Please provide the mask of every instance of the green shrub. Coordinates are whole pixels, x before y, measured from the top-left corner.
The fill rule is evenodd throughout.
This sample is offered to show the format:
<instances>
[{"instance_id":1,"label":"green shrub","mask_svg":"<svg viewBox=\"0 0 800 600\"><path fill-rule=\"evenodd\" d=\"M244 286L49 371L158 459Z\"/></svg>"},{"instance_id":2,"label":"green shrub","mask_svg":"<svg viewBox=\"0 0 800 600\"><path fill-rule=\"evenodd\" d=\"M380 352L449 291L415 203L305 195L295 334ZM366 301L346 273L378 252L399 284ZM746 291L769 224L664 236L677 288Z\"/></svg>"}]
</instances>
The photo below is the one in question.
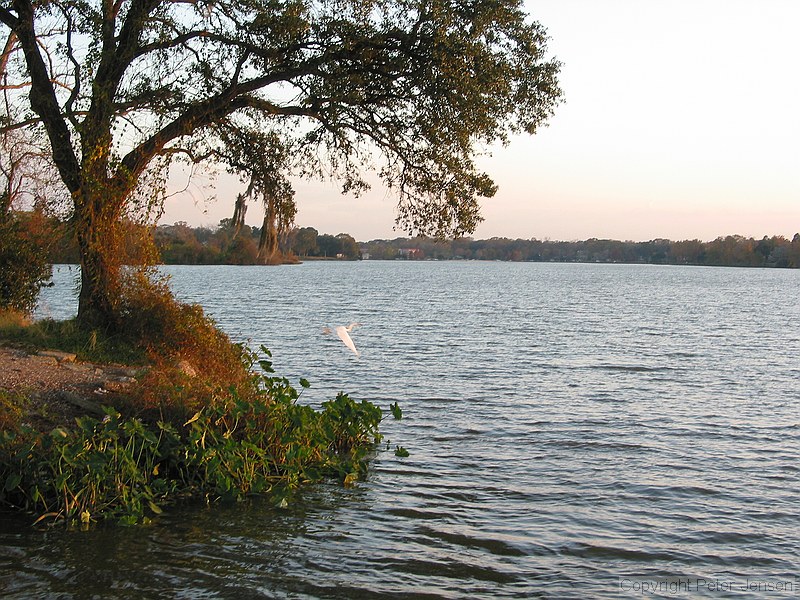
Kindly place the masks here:
<instances>
[{"instance_id":1,"label":"green shrub","mask_svg":"<svg viewBox=\"0 0 800 600\"><path fill-rule=\"evenodd\" d=\"M39 519L87 522L110 518L124 524L140 522L160 513L163 506L181 498L241 500L249 495L293 488L300 484L334 476L347 485L364 476L368 455L382 439L379 429L383 411L368 401L357 402L344 393L322 404L320 411L296 402L301 394L284 378L272 376L269 360L261 361L269 373L251 377L257 391L251 399L241 398L233 388L225 401L206 405L183 423L151 422L124 416L109 407L103 420L86 417L78 419L73 430L59 428L44 434L28 430L0 432L0 503L35 513Z\"/></svg>"},{"instance_id":2,"label":"green shrub","mask_svg":"<svg viewBox=\"0 0 800 600\"><path fill-rule=\"evenodd\" d=\"M52 274L52 268L47 262L47 251L42 236L32 231L13 213L0 216L0 310L15 311L28 315L35 309L41 287L46 286Z\"/></svg>"}]
</instances>

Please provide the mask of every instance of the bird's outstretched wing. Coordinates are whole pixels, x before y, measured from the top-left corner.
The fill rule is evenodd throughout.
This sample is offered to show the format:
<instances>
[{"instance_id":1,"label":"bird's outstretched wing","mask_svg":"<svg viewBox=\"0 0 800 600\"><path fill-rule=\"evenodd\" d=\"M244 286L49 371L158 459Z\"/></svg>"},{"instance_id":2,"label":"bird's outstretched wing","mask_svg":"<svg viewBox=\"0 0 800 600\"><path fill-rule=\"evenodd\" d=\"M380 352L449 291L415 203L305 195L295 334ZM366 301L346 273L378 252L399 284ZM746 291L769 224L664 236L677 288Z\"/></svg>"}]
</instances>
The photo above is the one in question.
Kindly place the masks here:
<instances>
[{"instance_id":1,"label":"bird's outstretched wing","mask_svg":"<svg viewBox=\"0 0 800 600\"><path fill-rule=\"evenodd\" d=\"M356 348L354 343L349 335L346 327L342 326L337 326L335 329L338 336L343 342L356 356L360 355Z\"/></svg>"}]
</instances>

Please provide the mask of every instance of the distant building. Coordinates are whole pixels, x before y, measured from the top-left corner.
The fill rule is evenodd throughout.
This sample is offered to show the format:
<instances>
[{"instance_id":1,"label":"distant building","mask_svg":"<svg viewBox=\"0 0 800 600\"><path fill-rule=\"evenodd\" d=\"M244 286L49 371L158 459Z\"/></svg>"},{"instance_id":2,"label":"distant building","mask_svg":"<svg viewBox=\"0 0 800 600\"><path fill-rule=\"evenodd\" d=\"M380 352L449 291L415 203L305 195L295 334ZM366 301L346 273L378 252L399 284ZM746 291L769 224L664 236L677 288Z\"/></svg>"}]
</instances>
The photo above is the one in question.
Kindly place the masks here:
<instances>
[{"instance_id":1,"label":"distant building","mask_svg":"<svg viewBox=\"0 0 800 600\"><path fill-rule=\"evenodd\" d=\"M423 252L418 248L402 248L398 250L398 257L410 260L419 259L423 258Z\"/></svg>"}]
</instances>

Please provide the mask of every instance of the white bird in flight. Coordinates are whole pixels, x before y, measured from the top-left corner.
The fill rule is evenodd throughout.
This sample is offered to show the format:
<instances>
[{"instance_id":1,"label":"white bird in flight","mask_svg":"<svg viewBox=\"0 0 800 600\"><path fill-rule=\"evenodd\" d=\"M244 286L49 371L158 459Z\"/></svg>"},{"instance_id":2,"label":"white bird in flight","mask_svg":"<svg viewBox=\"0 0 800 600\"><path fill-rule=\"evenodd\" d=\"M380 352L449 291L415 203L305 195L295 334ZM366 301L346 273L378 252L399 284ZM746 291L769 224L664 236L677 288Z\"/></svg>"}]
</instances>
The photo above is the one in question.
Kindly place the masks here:
<instances>
[{"instance_id":1,"label":"white bird in flight","mask_svg":"<svg viewBox=\"0 0 800 600\"><path fill-rule=\"evenodd\" d=\"M349 332L360 325L360 323L352 323L347 326L336 326L334 329L337 335L342 341L356 356L361 356L349 334ZM329 334L333 332L329 327L325 326L322 330L323 334Z\"/></svg>"}]
</instances>

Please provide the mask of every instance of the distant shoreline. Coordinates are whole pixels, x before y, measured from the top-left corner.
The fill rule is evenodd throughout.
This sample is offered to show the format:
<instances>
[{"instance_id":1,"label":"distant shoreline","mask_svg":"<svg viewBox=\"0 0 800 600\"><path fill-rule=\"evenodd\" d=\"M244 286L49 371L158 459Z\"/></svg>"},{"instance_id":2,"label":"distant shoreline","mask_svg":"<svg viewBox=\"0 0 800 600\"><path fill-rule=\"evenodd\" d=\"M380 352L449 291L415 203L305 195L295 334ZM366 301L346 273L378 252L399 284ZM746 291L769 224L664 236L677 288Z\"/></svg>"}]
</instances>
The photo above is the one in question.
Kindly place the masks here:
<instances>
[{"instance_id":1,"label":"distant shoreline","mask_svg":"<svg viewBox=\"0 0 800 600\"><path fill-rule=\"evenodd\" d=\"M790 238L778 235L759 239L731 234L711 241L655 239L641 242L593 238L580 241L562 241L500 238L480 239L465 238L442 240L420 237L404 237L357 242L350 234L342 233L335 235L321 234L311 226L291 230L281 239L278 254L271 259L272 263L289 263L295 261L382 260L468 260L600 264L645 264L785 268L800 268L800 232ZM151 232L162 263L167 265L262 264L258 252L259 228L245 227L236 233L224 221L218 228L193 228L183 223L158 226ZM62 238L51 250L49 258L53 264L76 262L79 255L72 239Z\"/></svg>"},{"instance_id":2,"label":"distant shoreline","mask_svg":"<svg viewBox=\"0 0 800 600\"><path fill-rule=\"evenodd\" d=\"M546 261L536 260L514 260L463 258L452 258L446 259L428 258L413 260L394 258L344 259L312 257L297 257L297 262L278 264L247 264L159 262L154 266L186 266L209 267L266 267L299 265L305 262L334 262L338 263L346 262L454 262L540 264L574 264L587 265L596 264L625 266L626 265L685 267L718 268L768 269L798 269L794 266L781 267L765 265L736 265L714 264L670 263L629 262L611 261L550 260ZM79 263L53 263L52 266L80 267Z\"/></svg>"}]
</instances>

